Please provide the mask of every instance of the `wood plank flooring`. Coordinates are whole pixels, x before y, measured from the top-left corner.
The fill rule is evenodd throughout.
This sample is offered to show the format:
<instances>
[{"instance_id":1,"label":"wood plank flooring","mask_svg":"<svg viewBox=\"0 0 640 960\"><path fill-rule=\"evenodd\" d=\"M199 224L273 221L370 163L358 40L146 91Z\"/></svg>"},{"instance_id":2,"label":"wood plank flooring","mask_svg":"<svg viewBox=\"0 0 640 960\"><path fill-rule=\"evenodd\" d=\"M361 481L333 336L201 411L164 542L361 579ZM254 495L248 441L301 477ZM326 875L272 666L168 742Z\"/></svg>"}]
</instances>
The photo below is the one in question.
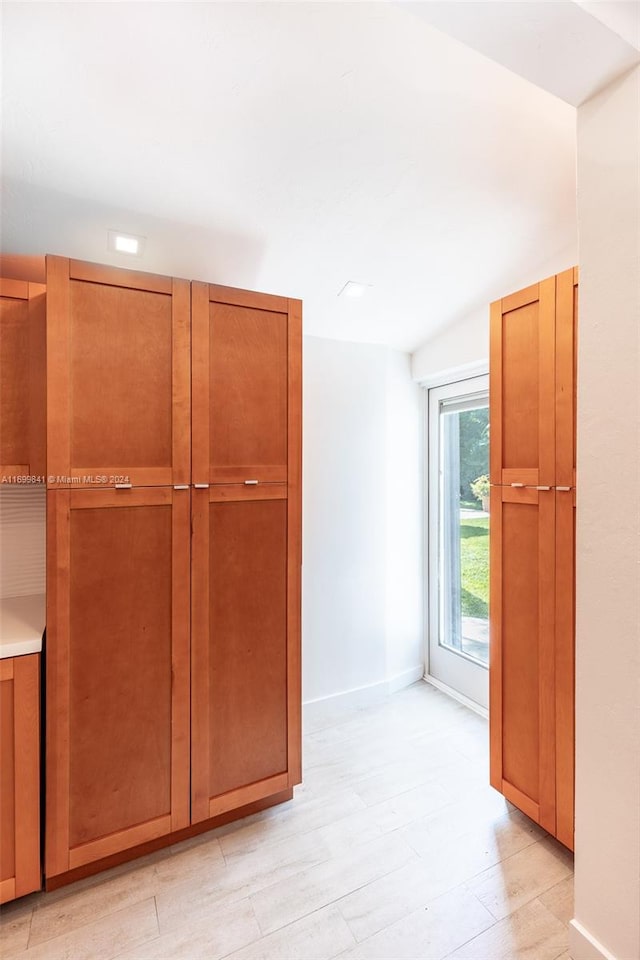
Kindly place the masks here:
<instances>
[{"instance_id":1,"label":"wood plank flooring","mask_svg":"<svg viewBox=\"0 0 640 960\"><path fill-rule=\"evenodd\" d=\"M572 914L572 856L488 786L487 722L422 681L366 708L314 704L305 726L304 781L291 802L49 894L35 894L2 908L0 955L6 960L218 960L347 960L559 960L567 955L567 924Z\"/></svg>"}]
</instances>

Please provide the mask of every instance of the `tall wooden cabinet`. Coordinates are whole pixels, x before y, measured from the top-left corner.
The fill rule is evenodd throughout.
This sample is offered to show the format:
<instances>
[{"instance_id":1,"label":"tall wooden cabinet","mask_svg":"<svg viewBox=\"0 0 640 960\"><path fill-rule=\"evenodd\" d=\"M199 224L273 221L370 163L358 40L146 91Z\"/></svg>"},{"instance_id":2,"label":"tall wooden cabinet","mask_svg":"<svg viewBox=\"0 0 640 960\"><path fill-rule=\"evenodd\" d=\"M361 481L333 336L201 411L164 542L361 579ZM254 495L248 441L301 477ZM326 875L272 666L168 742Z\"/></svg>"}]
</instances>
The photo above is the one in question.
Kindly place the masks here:
<instances>
[{"instance_id":1,"label":"tall wooden cabinet","mask_svg":"<svg viewBox=\"0 0 640 960\"><path fill-rule=\"evenodd\" d=\"M41 884L40 840L40 750L39 737L40 715L40 655L36 653L0 660L0 904L39 889Z\"/></svg>"},{"instance_id":2,"label":"tall wooden cabinet","mask_svg":"<svg viewBox=\"0 0 640 960\"><path fill-rule=\"evenodd\" d=\"M45 285L21 280L0 278L0 413L2 428L0 432L0 475L4 477L40 477L41 483L45 470L45 318Z\"/></svg>"},{"instance_id":3,"label":"tall wooden cabinet","mask_svg":"<svg viewBox=\"0 0 640 960\"><path fill-rule=\"evenodd\" d=\"M491 306L490 416L491 420L491 661L490 684L491 783L513 803L569 847L573 847L575 433L575 364L577 301L577 270L572 269L496 302Z\"/></svg>"},{"instance_id":4,"label":"tall wooden cabinet","mask_svg":"<svg viewBox=\"0 0 640 960\"><path fill-rule=\"evenodd\" d=\"M299 301L53 258L48 259L48 475L47 770L46 879L132 849L272 797L284 797L300 779L300 519L301 306Z\"/></svg>"},{"instance_id":5,"label":"tall wooden cabinet","mask_svg":"<svg viewBox=\"0 0 640 960\"><path fill-rule=\"evenodd\" d=\"M193 465L192 696L192 818L199 821L285 789L300 780L300 655L298 642L283 644L283 636L298 637L300 616L301 410L301 309L299 301L199 283L192 284Z\"/></svg>"}]
</instances>

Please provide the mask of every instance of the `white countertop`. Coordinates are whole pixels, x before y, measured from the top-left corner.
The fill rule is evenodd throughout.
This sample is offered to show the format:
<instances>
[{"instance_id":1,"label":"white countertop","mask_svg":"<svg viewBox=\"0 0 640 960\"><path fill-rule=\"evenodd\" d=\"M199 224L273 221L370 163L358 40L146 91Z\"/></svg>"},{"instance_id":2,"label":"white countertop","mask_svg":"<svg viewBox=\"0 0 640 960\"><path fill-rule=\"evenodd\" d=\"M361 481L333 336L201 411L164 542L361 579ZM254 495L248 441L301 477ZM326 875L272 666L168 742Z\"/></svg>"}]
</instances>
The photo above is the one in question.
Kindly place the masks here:
<instances>
[{"instance_id":1,"label":"white countertop","mask_svg":"<svg viewBox=\"0 0 640 960\"><path fill-rule=\"evenodd\" d=\"M28 596L4 598L0 600L0 659L42 652L42 636L45 625L46 613L45 596L41 594Z\"/></svg>"}]
</instances>

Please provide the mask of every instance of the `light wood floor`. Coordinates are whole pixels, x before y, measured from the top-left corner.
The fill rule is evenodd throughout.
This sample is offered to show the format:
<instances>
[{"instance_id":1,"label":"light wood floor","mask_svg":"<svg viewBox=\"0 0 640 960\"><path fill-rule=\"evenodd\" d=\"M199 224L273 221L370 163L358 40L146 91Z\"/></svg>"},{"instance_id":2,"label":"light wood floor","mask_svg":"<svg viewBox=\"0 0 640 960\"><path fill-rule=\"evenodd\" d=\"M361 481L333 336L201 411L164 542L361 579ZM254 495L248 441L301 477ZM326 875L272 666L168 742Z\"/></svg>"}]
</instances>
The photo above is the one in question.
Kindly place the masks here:
<instances>
[{"instance_id":1,"label":"light wood floor","mask_svg":"<svg viewBox=\"0 0 640 960\"><path fill-rule=\"evenodd\" d=\"M572 914L572 860L569 853L487 786L487 729L486 722L423 682L363 709L314 706L305 735L305 781L290 803L48 895L37 894L4 908L0 954L30 960L132 960L231 957L235 960L312 960L324 958L419 958L425 960L567 960L567 923Z\"/></svg>"}]
</instances>

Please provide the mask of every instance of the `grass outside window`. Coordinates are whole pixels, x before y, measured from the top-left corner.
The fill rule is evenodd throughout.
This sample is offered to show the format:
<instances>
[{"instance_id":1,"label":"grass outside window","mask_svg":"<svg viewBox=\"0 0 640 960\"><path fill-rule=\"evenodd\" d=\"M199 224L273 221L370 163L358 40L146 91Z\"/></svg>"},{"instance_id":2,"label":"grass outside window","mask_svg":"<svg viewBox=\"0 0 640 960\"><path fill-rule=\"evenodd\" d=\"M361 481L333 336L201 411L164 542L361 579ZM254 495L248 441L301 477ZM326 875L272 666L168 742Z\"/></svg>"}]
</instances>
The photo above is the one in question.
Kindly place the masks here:
<instances>
[{"instance_id":1,"label":"grass outside window","mask_svg":"<svg viewBox=\"0 0 640 960\"><path fill-rule=\"evenodd\" d=\"M462 519L460 525L460 535L461 539L460 550L461 574L462 616L488 619L489 587L489 517L481 517L476 519Z\"/></svg>"}]
</instances>

